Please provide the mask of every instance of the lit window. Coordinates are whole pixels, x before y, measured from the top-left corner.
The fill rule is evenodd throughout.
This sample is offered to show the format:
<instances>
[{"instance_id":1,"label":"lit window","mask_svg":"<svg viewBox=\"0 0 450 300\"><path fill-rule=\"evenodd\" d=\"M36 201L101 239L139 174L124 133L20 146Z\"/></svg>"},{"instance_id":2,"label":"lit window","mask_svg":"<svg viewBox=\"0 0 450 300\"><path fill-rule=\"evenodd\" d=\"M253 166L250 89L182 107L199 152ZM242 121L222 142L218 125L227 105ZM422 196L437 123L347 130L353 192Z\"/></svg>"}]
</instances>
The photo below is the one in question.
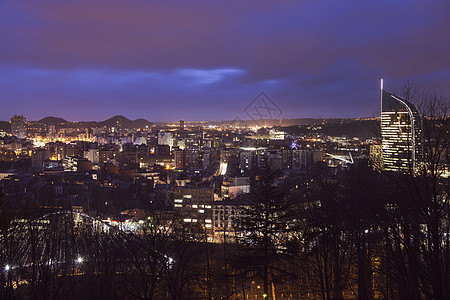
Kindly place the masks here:
<instances>
[{"instance_id":1,"label":"lit window","mask_svg":"<svg viewBox=\"0 0 450 300\"><path fill-rule=\"evenodd\" d=\"M202 213L204 213L204 211L205 210L201 209L197 212Z\"/></svg>"},{"instance_id":2,"label":"lit window","mask_svg":"<svg viewBox=\"0 0 450 300\"><path fill-rule=\"evenodd\" d=\"M192 219L183 219L184 222L192 222Z\"/></svg>"},{"instance_id":3,"label":"lit window","mask_svg":"<svg viewBox=\"0 0 450 300\"><path fill-rule=\"evenodd\" d=\"M175 204L174 207L178 207L176 208L182 207L182 204Z\"/></svg>"},{"instance_id":4,"label":"lit window","mask_svg":"<svg viewBox=\"0 0 450 300\"><path fill-rule=\"evenodd\" d=\"M196 204L192 205L192 208L198 208L198 205L194 205Z\"/></svg>"},{"instance_id":5,"label":"lit window","mask_svg":"<svg viewBox=\"0 0 450 300\"><path fill-rule=\"evenodd\" d=\"M177 203L181 203L184 201L181 199L175 199L174 202Z\"/></svg>"},{"instance_id":6,"label":"lit window","mask_svg":"<svg viewBox=\"0 0 450 300\"><path fill-rule=\"evenodd\" d=\"M192 195L183 195L184 198L192 198Z\"/></svg>"}]
</instances>

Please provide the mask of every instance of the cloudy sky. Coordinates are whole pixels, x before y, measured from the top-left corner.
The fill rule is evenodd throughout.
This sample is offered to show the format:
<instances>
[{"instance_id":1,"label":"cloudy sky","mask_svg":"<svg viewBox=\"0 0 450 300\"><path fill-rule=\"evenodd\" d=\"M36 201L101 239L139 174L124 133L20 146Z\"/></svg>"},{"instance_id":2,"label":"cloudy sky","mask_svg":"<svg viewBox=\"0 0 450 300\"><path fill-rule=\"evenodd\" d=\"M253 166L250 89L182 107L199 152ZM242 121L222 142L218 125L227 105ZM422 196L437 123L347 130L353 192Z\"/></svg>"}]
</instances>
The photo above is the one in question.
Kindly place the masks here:
<instances>
[{"instance_id":1,"label":"cloudy sky","mask_svg":"<svg viewBox=\"0 0 450 300\"><path fill-rule=\"evenodd\" d=\"M392 92L399 91L405 82L415 82L419 90L434 91L446 96L450 95L450 1L396 0L363 1L359 0L334 1L320 0L226 0L183 1L131 0L1 0L0 5L0 120L8 120L13 114L22 114L29 120L36 120L49 115L58 116L71 120L103 120L119 113L133 119L142 117L152 121L177 120L223 120L247 117L243 111L259 92L265 91L283 112L283 118L376 116L379 112L379 78L385 77L385 88Z\"/></svg>"}]
</instances>

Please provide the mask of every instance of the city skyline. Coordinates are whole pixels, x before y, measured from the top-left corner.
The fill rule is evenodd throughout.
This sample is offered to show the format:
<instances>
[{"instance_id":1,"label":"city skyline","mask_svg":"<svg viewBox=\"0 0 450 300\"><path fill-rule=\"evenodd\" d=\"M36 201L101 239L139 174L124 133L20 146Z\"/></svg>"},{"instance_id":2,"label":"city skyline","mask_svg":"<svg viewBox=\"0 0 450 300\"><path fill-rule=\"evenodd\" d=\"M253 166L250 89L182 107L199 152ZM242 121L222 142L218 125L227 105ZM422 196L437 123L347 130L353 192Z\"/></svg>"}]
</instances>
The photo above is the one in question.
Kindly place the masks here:
<instances>
[{"instance_id":1,"label":"city skyline","mask_svg":"<svg viewBox=\"0 0 450 300\"><path fill-rule=\"evenodd\" d=\"M450 44L444 37L450 21L446 16L450 3L436 1L427 2L411 1L364 3L356 1L329 3L302 1L296 3L263 1L215 3L205 2L173 2L155 3L140 0L133 4L117 1L90 1L62 2L46 0L38 2L1 2L0 7L0 40L5 41L0 50L0 85L2 106L0 120L8 120L14 115L23 115L29 120L37 120L50 115L73 121L103 120L115 115L123 115L131 119L144 118L151 121L188 120L222 120L245 119L244 109L261 91L265 91L282 110L282 118L326 118L371 117L379 115L378 94L378 80L383 77L389 90L396 94L406 82L416 82L419 90L434 91L445 96L450 94L448 82L450 59L447 54Z\"/></svg>"},{"instance_id":2,"label":"city skyline","mask_svg":"<svg viewBox=\"0 0 450 300\"><path fill-rule=\"evenodd\" d=\"M59 124L58 120L61 120L61 123L100 123L112 121L116 119L122 119L132 122L139 121L143 121L155 124L162 124L166 123L169 124L173 123L176 124L181 121L194 124L201 123L213 123L217 122L218 124L223 123L229 124L230 123L239 123L241 122L260 127L270 127L270 125L261 125L259 121L274 121L272 122L302 120L306 121L310 120L310 122L325 120L369 120L380 119L380 116L364 117L348 117L312 118L308 117L302 118L279 118L243 119L225 120L227 119L207 120L208 119L200 120L186 120L182 119L178 120L170 120L154 121L139 117L135 119L119 114L108 117L106 119L90 120L76 120L72 121L58 116L44 116L38 119L27 119L27 116L23 116L26 120L27 123L40 123L46 120L50 120L47 124ZM0 122L7 122L11 123L11 121L17 114L5 120L0 120Z\"/></svg>"}]
</instances>

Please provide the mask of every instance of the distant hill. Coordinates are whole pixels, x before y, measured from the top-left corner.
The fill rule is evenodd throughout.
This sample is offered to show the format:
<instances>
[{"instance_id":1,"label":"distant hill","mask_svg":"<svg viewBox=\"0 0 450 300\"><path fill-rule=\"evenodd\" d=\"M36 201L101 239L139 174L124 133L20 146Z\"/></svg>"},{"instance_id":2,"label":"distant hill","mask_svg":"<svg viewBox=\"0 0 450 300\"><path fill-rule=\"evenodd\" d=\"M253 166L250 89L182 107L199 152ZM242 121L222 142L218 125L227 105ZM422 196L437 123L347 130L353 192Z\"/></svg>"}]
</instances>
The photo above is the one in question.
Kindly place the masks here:
<instances>
[{"instance_id":1,"label":"distant hill","mask_svg":"<svg viewBox=\"0 0 450 300\"><path fill-rule=\"evenodd\" d=\"M53 125L64 123L69 123L68 121L62 118L55 117L49 116L37 121L37 123L48 124L55 124Z\"/></svg>"},{"instance_id":2,"label":"distant hill","mask_svg":"<svg viewBox=\"0 0 450 300\"><path fill-rule=\"evenodd\" d=\"M308 118L299 118L297 119L270 119L263 120L264 124L260 124L261 120L246 120L218 121L185 121L190 126L197 126L220 125L237 124L250 126L255 125L275 126L289 133L299 134L318 133L323 133L330 136L343 136L364 138L377 137L381 137L379 120L371 119L346 119L340 118L330 119ZM116 127L119 120L123 128L143 128L157 124L161 126L174 123L175 122L159 122L153 123L141 118L135 120L131 120L121 115L117 115L101 122L92 121L90 122L70 122L62 118L50 116L44 118L38 121L30 122L40 126L44 126L44 124L54 124L57 128L62 127L86 128L93 127ZM0 131L10 132L10 123L7 121L0 121Z\"/></svg>"},{"instance_id":3,"label":"distant hill","mask_svg":"<svg viewBox=\"0 0 450 300\"><path fill-rule=\"evenodd\" d=\"M362 139L370 138L381 137L381 131L380 124L379 120L347 120L339 123L329 124L322 127L322 132L330 136L342 136L364 138Z\"/></svg>"},{"instance_id":4,"label":"distant hill","mask_svg":"<svg viewBox=\"0 0 450 300\"><path fill-rule=\"evenodd\" d=\"M100 122L97 123L97 126L101 127L105 126L110 127L114 127L117 125L117 121L120 121L122 128L145 128L146 126L150 126L153 124L145 119L141 119L131 120L123 116L119 115L118 115L104 121Z\"/></svg>"},{"instance_id":5,"label":"distant hill","mask_svg":"<svg viewBox=\"0 0 450 300\"><path fill-rule=\"evenodd\" d=\"M186 121L185 123L191 126L196 126L219 125L224 125L235 124L247 126L259 125L260 126L292 126L309 125L327 123L337 123L342 121L346 119L341 119L333 118L335 119L313 118L299 118L295 119L266 119L246 120L238 119L234 120L214 121ZM172 122L159 122L162 123L174 123Z\"/></svg>"},{"instance_id":6,"label":"distant hill","mask_svg":"<svg viewBox=\"0 0 450 300\"><path fill-rule=\"evenodd\" d=\"M122 125L122 128L144 128L152 125L152 123L144 119L131 120L121 115L118 115L104 121L99 122L93 121L85 122L87 121L75 122L71 122L66 120L62 118L50 116L44 118L38 121L32 121L31 123L42 126L52 124L56 125L57 128L62 127L84 128L89 127L101 127L105 126L110 127L114 127L117 125L117 121L120 121ZM10 129L10 124L4 121L0 121L0 126L0 130L4 127ZM2 122L6 124L1 123Z\"/></svg>"},{"instance_id":7,"label":"distant hill","mask_svg":"<svg viewBox=\"0 0 450 300\"><path fill-rule=\"evenodd\" d=\"M329 136L337 136L356 137L364 139L377 137L381 137L380 126L379 120L369 119L331 119L321 124L317 124L321 129L314 128L306 125L297 125L282 127L282 129L288 133L299 134L318 133L322 133Z\"/></svg>"}]
</instances>

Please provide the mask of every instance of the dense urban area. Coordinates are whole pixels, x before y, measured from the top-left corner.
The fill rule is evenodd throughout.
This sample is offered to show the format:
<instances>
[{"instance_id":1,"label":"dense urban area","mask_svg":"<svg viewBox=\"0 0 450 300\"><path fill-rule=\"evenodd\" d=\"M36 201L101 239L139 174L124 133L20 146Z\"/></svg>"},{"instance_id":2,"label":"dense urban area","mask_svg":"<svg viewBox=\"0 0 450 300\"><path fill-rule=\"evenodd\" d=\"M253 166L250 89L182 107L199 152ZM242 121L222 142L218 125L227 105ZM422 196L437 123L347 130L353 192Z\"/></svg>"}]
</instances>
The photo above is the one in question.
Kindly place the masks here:
<instances>
[{"instance_id":1,"label":"dense urban area","mask_svg":"<svg viewBox=\"0 0 450 300\"><path fill-rule=\"evenodd\" d=\"M0 299L433 299L449 299L450 251L448 191L449 137L448 111L423 110L421 115L412 103L384 91L381 118L353 119L242 120L225 122L166 122L152 123L143 119L132 121L119 115L103 122L72 122L52 117L30 122L22 115L13 116L9 122L0 122L0 143Z\"/></svg>"}]
</instances>

